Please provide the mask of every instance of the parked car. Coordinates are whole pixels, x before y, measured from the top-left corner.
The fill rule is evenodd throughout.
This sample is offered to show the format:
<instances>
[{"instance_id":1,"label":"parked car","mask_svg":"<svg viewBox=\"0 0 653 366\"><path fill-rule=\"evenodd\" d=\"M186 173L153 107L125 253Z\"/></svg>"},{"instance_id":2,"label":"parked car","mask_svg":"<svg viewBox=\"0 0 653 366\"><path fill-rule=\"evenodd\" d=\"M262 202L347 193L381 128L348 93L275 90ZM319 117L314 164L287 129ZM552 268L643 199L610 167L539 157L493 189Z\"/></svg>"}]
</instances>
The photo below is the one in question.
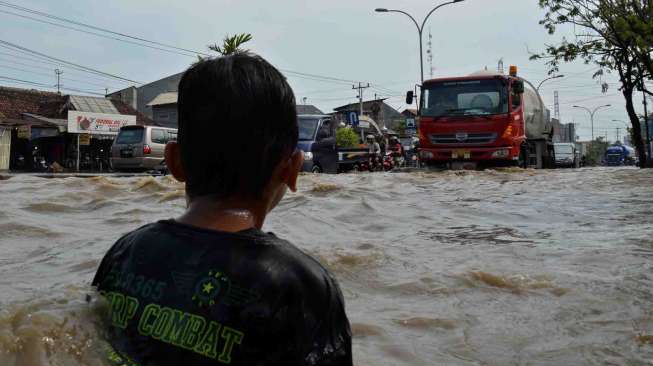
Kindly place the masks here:
<instances>
[{"instance_id":1,"label":"parked car","mask_svg":"<svg viewBox=\"0 0 653 366\"><path fill-rule=\"evenodd\" d=\"M298 115L299 133L298 147L304 152L304 160L303 171L318 173L335 173L344 172L356 169L362 163L367 162L368 156L368 152L366 148L340 148L336 147L336 140L335 133L337 125L328 115Z\"/></svg>"},{"instance_id":2,"label":"parked car","mask_svg":"<svg viewBox=\"0 0 653 366\"><path fill-rule=\"evenodd\" d=\"M575 143L554 143L555 165L557 167L566 167L575 168L579 167L580 163Z\"/></svg>"},{"instance_id":3,"label":"parked car","mask_svg":"<svg viewBox=\"0 0 653 366\"><path fill-rule=\"evenodd\" d=\"M168 141L176 140L177 136L177 130L172 128L168 128L152 126L124 126L119 132L111 148L111 164L113 169L117 171L165 171L164 154L165 146Z\"/></svg>"}]
</instances>

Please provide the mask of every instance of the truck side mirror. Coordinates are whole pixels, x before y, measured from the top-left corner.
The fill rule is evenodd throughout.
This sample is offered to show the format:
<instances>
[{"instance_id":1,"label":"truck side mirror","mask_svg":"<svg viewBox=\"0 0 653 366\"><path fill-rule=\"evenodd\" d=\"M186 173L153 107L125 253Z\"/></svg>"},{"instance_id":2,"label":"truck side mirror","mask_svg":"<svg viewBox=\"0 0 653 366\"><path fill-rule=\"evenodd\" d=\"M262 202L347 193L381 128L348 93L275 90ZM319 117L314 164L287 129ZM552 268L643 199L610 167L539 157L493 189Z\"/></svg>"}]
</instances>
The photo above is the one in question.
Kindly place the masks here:
<instances>
[{"instance_id":1,"label":"truck side mirror","mask_svg":"<svg viewBox=\"0 0 653 366\"><path fill-rule=\"evenodd\" d=\"M517 80L512 83L513 91L516 94L520 94L524 93L524 82L521 80Z\"/></svg>"},{"instance_id":2,"label":"truck side mirror","mask_svg":"<svg viewBox=\"0 0 653 366\"><path fill-rule=\"evenodd\" d=\"M412 91L408 91L406 95L406 103L407 105L411 105L413 102L414 96L414 92Z\"/></svg>"}]
</instances>

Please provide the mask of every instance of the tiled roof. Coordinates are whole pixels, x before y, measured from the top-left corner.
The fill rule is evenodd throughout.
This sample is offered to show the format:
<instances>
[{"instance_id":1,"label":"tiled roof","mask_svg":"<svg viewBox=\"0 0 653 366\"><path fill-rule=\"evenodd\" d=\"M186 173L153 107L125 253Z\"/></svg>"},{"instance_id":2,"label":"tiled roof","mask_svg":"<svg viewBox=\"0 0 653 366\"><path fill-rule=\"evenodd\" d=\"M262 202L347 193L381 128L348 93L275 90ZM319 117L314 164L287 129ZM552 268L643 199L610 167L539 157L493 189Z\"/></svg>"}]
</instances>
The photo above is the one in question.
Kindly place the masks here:
<instances>
[{"instance_id":1,"label":"tiled roof","mask_svg":"<svg viewBox=\"0 0 653 366\"><path fill-rule=\"evenodd\" d=\"M0 87L0 120L5 119L19 120L24 119L24 114L31 114L47 118L62 119L66 119L68 109L79 110L88 112L103 113L108 112L99 112L99 110L112 111L113 114L136 115L138 124L145 125L154 125L153 121L123 102L101 98L81 96L63 96L56 93L36 90L5 87ZM94 103L96 107L102 105L102 109L90 110L88 106Z\"/></svg>"},{"instance_id":2,"label":"tiled roof","mask_svg":"<svg viewBox=\"0 0 653 366\"><path fill-rule=\"evenodd\" d=\"M30 113L40 115L47 117L56 118L60 117L59 112L60 107L65 103L65 98L56 93L34 90L5 87L0 87L0 113L4 118L11 119L22 119L22 113Z\"/></svg>"},{"instance_id":3,"label":"tiled roof","mask_svg":"<svg viewBox=\"0 0 653 366\"><path fill-rule=\"evenodd\" d=\"M320 115L324 114L323 112L313 105L301 105L301 104L296 106L297 112L298 115L307 114L316 115Z\"/></svg>"}]
</instances>

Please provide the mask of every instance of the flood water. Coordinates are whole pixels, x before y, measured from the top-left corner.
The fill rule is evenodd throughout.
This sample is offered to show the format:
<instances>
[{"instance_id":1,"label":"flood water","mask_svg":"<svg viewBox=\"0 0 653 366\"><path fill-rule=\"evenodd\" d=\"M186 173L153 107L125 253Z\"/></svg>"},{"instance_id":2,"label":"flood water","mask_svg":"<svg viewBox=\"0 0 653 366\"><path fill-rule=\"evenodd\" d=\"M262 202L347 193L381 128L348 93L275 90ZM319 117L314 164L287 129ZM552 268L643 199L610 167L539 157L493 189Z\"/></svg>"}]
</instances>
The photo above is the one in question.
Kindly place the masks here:
<instances>
[{"instance_id":1,"label":"flood water","mask_svg":"<svg viewBox=\"0 0 653 366\"><path fill-rule=\"evenodd\" d=\"M341 283L354 335L354 358L357 365L639 365L653 364L653 170L595 168L591 169L542 171L524 170L428 173L424 172L301 176L299 193L289 194L266 222L265 229L287 239L314 256L332 270ZM103 365L99 304L84 299L92 291L88 286L102 256L120 235L146 223L178 215L184 209L183 187L167 177L110 177L46 179L30 176L16 176L0 181L0 365Z\"/></svg>"}]
</instances>

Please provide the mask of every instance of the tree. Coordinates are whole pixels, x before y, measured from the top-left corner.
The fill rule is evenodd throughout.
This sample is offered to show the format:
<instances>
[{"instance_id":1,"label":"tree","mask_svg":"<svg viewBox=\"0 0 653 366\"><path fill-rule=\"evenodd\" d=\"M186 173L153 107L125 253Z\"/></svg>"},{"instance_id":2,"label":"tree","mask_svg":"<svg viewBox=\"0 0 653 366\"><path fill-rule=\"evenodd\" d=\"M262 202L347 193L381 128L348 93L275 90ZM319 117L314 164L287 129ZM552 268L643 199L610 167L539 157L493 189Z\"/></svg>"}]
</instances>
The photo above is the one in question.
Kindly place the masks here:
<instances>
[{"instance_id":1,"label":"tree","mask_svg":"<svg viewBox=\"0 0 653 366\"><path fill-rule=\"evenodd\" d=\"M650 49L653 41L651 8L648 0L539 0L539 4L546 12L544 18L539 22L553 35L559 25L571 25L577 32L573 41L563 38L559 44L546 46L545 52L531 57L533 59L546 59L551 74L557 71L560 63L581 59L587 64L594 64L600 67L593 77L601 76L606 72L617 72L621 83L620 90L626 100L626 109L633 128L633 139L642 167L646 166L646 152L641 133L640 122L634 107L633 93L644 86L644 80L653 76L653 63L650 59ZM642 18L638 15L643 12L649 15ZM649 71L647 64L652 66Z\"/></svg>"},{"instance_id":2,"label":"tree","mask_svg":"<svg viewBox=\"0 0 653 366\"><path fill-rule=\"evenodd\" d=\"M353 129L349 127L345 127L343 128L339 128L336 132L336 146L343 148L349 148L358 146L359 140L357 133Z\"/></svg>"},{"instance_id":3,"label":"tree","mask_svg":"<svg viewBox=\"0 0 653 366\"><path fill-rule=\"evenodd\" d=\"M248 52L249 50L239 48L244 44L252 39L252 35L248 33L243 33L241 34L236 34L232 36L227 35L223 40L222 46L220 46L216 43L208 46L209 50L216 52L223 56L235 54L237 53Z\"/></svg>"}]
</instances>

